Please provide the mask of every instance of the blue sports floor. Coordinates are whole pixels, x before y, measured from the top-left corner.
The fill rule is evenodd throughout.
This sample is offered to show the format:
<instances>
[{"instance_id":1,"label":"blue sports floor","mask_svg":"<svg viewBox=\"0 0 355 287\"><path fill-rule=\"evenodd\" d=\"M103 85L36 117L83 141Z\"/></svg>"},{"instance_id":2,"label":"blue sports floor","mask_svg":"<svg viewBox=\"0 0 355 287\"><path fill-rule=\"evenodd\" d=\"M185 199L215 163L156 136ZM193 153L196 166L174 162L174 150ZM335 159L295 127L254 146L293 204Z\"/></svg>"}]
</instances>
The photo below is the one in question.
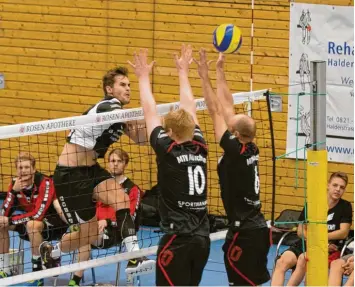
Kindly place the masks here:
<instances>
[{"instance_id":1,"label":"blue sports floor","mask_svg":"<svg viewBox=\"0 0 355 287\"><path fill-rule=\"evenodd\" d=\"M224 241L220 240L212 243L208 262L205 268L200 286L228 286L227 278L223 261L222 245ZM102 284L114 284L116 276L116 264L112 264L95 268L96 282ZM152 232L152 229L148 228L143 228L139 232L138 236L140 242L144 242L144 247L146 247L157 244L159 238L157 233ZM141 286L155 286L155 274L148 274L141 276ZM31 266L30 261L31 255L28 242L25 242L25 272L31 272ZM93 258L105 256L107 254L113 255L116 251L114 247L108 250L92 251ZM271 275L276 249L276 245L273 245L269 253L268 260L269 258L268 266ZM81 284L82 286L86 285L88 286L93 285L91 270L86 270L84 276L85 282ZM69 274L65 274L58 277L57 286L67 286L69 279ZM124 270L127 263L126 261L121 264L120 277L120 285L122 286L126 285ZM14 238L11 243L11 248L17 248L19 240L16 234L10 233L10 238ZM45 286L53 286L54 278L49 278L45 279ZM68 264L70 259L66 255L62 260L62 264ZM290 273L289 271L286 275L286 280L288 280ZM269 286L271 282L268 282L263 285ZM150 256L151 259L155 259L155 256Z\"/></svg>"}]
</instances>

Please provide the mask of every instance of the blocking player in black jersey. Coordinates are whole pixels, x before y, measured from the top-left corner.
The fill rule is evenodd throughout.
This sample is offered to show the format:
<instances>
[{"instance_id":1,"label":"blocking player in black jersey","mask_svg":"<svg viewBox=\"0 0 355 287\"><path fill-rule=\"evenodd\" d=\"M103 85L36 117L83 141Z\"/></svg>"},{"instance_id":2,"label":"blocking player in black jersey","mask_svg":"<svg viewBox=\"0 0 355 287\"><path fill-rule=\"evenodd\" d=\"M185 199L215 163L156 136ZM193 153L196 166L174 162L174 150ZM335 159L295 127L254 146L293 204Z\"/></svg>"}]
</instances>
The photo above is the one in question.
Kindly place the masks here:
<instances>
[{"instance_id":1,"label":"blocking player in black jersey","mask_svg":"<svg viewBox=\"0 0 355 287\"><path fill-rule=\"evenodd\" d=\"M158 184L160 189L159 206L159 211L161 218L161 227L165 234L160 241L157 254L156 281L156 286L197 286L201 279L204 267L207 262L210 248L209 227L207 208L207 170L206 166L207 146L197 122L196 108L188 76L189 65L192 61L192 48L183 46L180 59L176 54L175 60L179 75L180 87L180 108L167 114L163 119L163 124L157 113L155 101L150 86L149 75L154 63L147 64L147 50L141 50L134 58L134 64L131 63L139 80L140 97L145 117L147 130L151 145L156 153L158 170Z\"/></svg>"},{"instance_id":2,"label":"blocking player in black jersey","mask_svg":"<svg viewBox=\"0 0 355 287\"><path fill-rule=\"evenodd\" d=\"M198 70L202 83L203 92L209 112L213 121L216 139L224 150L224 154L219 161L217 169L219 177L222 199L229 223L229 228L225 243L223 247L225 264L230 285L236 286L257 285L267 282L270 278L267 266L267 256L270 246L269 230L261 210L261 205L259 196L260 192L258 170L259 149L253 141L256 133L256 125L252 118L242 114L235 115L232 96L227 85L224 72L224 55L220 53L218 58L216 71L217 79L217 98L212 88L208 74L209 62L207 62L205 49L200 49L200 61L195 61L198 65Z\"/></svg>"},{"instance_id":3,"label":"blocking player in black jersey","mask_svg":"<svg viewBox=\"0 0 355 287\"><path fill-rule=\"evenodd\" d=\"M130 214L130 202L129 198L120 185L111 174L97 163L97 158L103 158L110 145L115 142L125 133L136 142L145 142L145 130L140 134L134 123L115 122L96 126L84 126L73 129L70 133L57 163L53 178L57 196L66 219L69 225L75 225L76 230L64 236L62 240L54 247L47 242L43 243L40 248L41 256L47 268L58 265L60 251L68 252L90 244L97 240L98 230L95 201L99 201L112 207L116 212L117 223L119 221L124 244L128 252L138 250L138 246L135 229L134 222ZM130 102L130 84L126 68L119 67L107 72L103 78L104 99L86 111L84 114L98 114L119 109Z\"/></svg>"},{"instance_id":4,"label":"blocking player in black jersey","mask_svg":"<svg viewBox=\"0 0 355 287\"><path fill-rule=\"evenodd\" d=\"M328 203L328 214L327 218L328 238L328 261L329 265L333 261L339 258L344 241L347 237L352 223L352 216L353 212L351 203L341 198L345 192L348 181L348 175L342 172L335 172L329 177L327 191ZM277 260L274 273L272 277L271 286L281 286L284 284L285 272L291 268L295 269L290 278L287 284L289 286L298 286L303 280L306 270L306 259L301 238L282 254L278 260ZM297 233L300 238L302 237L307 238L307 225L303 224L299 224ZM299 218L299 221L305 221L305 209L303 209Z\"/></svg>"}]
</instances>

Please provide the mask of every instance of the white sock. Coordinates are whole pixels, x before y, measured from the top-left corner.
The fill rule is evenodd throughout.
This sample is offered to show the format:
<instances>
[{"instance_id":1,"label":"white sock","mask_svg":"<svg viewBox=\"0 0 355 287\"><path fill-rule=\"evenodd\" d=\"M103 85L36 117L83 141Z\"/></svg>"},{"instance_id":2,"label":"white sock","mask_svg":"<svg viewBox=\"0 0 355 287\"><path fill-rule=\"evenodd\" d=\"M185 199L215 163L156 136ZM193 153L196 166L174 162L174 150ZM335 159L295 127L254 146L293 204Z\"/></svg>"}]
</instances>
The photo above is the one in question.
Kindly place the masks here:
<instances>
[{"instance_id":1,"label":"white sock","mask_svg":"<svg viewBox=\"0 0 355 287\"><path fill-rule=\"evenodd\" d=\"M38 270L42 269L41 256L37 255L32 255L32 270L34 271L38 271Z\"/></svg>"},{"instance_id":2,"label":"white sock","mask_svg":"<svg viewBox=\"0 0 355 287\"><path fill-rule=\"evenodd\" d=\"M125 245L127 252L130 252L140 250L138 242L137 237L136 235L132 236L129 236L124 239L123 242Z\"/></svg>"},{"instance_id":3,"label":"white sock","mask_svg":"<svg viewBox=\"0 0 355 287\"><path fill-rule=\"evenodd\" d=\"M12 266L10 266L10 256L14 256L12 254L6 253L4 254L0 254L0 270L4 271L5 273L10 274L12 273Z\"/></svg>"},{"instance_id":4,"label":"white sock","mask_svg":"<svg viewBox=\"0 0 355 287\"><path fill-rule=\"evenodd\" d=\"M32 259L35 260L37 260L42 256L38 255L32 255Z\"/></svg>"}]
</instances>

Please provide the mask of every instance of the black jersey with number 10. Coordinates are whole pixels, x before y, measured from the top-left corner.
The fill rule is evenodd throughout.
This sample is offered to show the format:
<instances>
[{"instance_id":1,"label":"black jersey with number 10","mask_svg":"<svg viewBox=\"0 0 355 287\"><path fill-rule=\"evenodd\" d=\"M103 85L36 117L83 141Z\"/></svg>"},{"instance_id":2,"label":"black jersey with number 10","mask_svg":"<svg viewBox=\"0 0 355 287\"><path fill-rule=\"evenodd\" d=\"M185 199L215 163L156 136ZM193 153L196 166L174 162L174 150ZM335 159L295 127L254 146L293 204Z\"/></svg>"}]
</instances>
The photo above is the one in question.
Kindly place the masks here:
<instances>
[{"instance_id":1,"label":"black jersey with number 10","mask_svg":"<svg viewBox=\"0 0 355 287\"><path fill-rule=\"evenodd\" d=\"M250 229L266 227L266 223L263 214L261 213L260 192L259 172L258 168L259 156L259 150L254 143L243 144L232 134L227 130L221 138L220 145L224 149L224 154L218 164L218 172L221 189L221 195L228 219L231 225L243 229Z\"/></svg>"},{"instance_id":2,"label":"black jersey with number 10","mask_svg":"<svg viewBox=\"0 0 355 287\"><path fill-rule=\"evenodd\" d=\"M164 232L171 234L196 235L209 236L209 225L207 207L207 147L201 131L197 125L195 129L193 140L178 144L168 136L162 127L158 126L152 132L150 138L150 142L157 156L158 176L158 185L160 190L159 201L159 211L161 218L161 226Z\"/></svg>"}]
</instances>

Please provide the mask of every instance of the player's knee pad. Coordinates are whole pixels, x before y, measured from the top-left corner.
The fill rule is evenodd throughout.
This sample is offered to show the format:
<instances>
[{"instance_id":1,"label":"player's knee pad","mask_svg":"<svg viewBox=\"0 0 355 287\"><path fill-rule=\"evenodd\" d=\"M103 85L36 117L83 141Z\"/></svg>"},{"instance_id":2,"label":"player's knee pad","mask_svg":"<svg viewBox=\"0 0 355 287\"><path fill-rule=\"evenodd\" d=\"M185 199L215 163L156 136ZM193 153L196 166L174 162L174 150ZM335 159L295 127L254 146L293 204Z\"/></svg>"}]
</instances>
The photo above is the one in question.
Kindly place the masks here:
<instances>
[{"instance_id":1,"label":"player's knee pad","mask_svg":"<svg viewBox=\"0 0 355 287\"><path fill-rule=\"evenodd\" d=\"M126 238L127 237L132 236L136 234L134 221L133 220L130 214L130 209L121 209L117 211L116 210L116 215L117 225L120 231L120 232L122 239Z\"/></svg>"}]
</instances>

